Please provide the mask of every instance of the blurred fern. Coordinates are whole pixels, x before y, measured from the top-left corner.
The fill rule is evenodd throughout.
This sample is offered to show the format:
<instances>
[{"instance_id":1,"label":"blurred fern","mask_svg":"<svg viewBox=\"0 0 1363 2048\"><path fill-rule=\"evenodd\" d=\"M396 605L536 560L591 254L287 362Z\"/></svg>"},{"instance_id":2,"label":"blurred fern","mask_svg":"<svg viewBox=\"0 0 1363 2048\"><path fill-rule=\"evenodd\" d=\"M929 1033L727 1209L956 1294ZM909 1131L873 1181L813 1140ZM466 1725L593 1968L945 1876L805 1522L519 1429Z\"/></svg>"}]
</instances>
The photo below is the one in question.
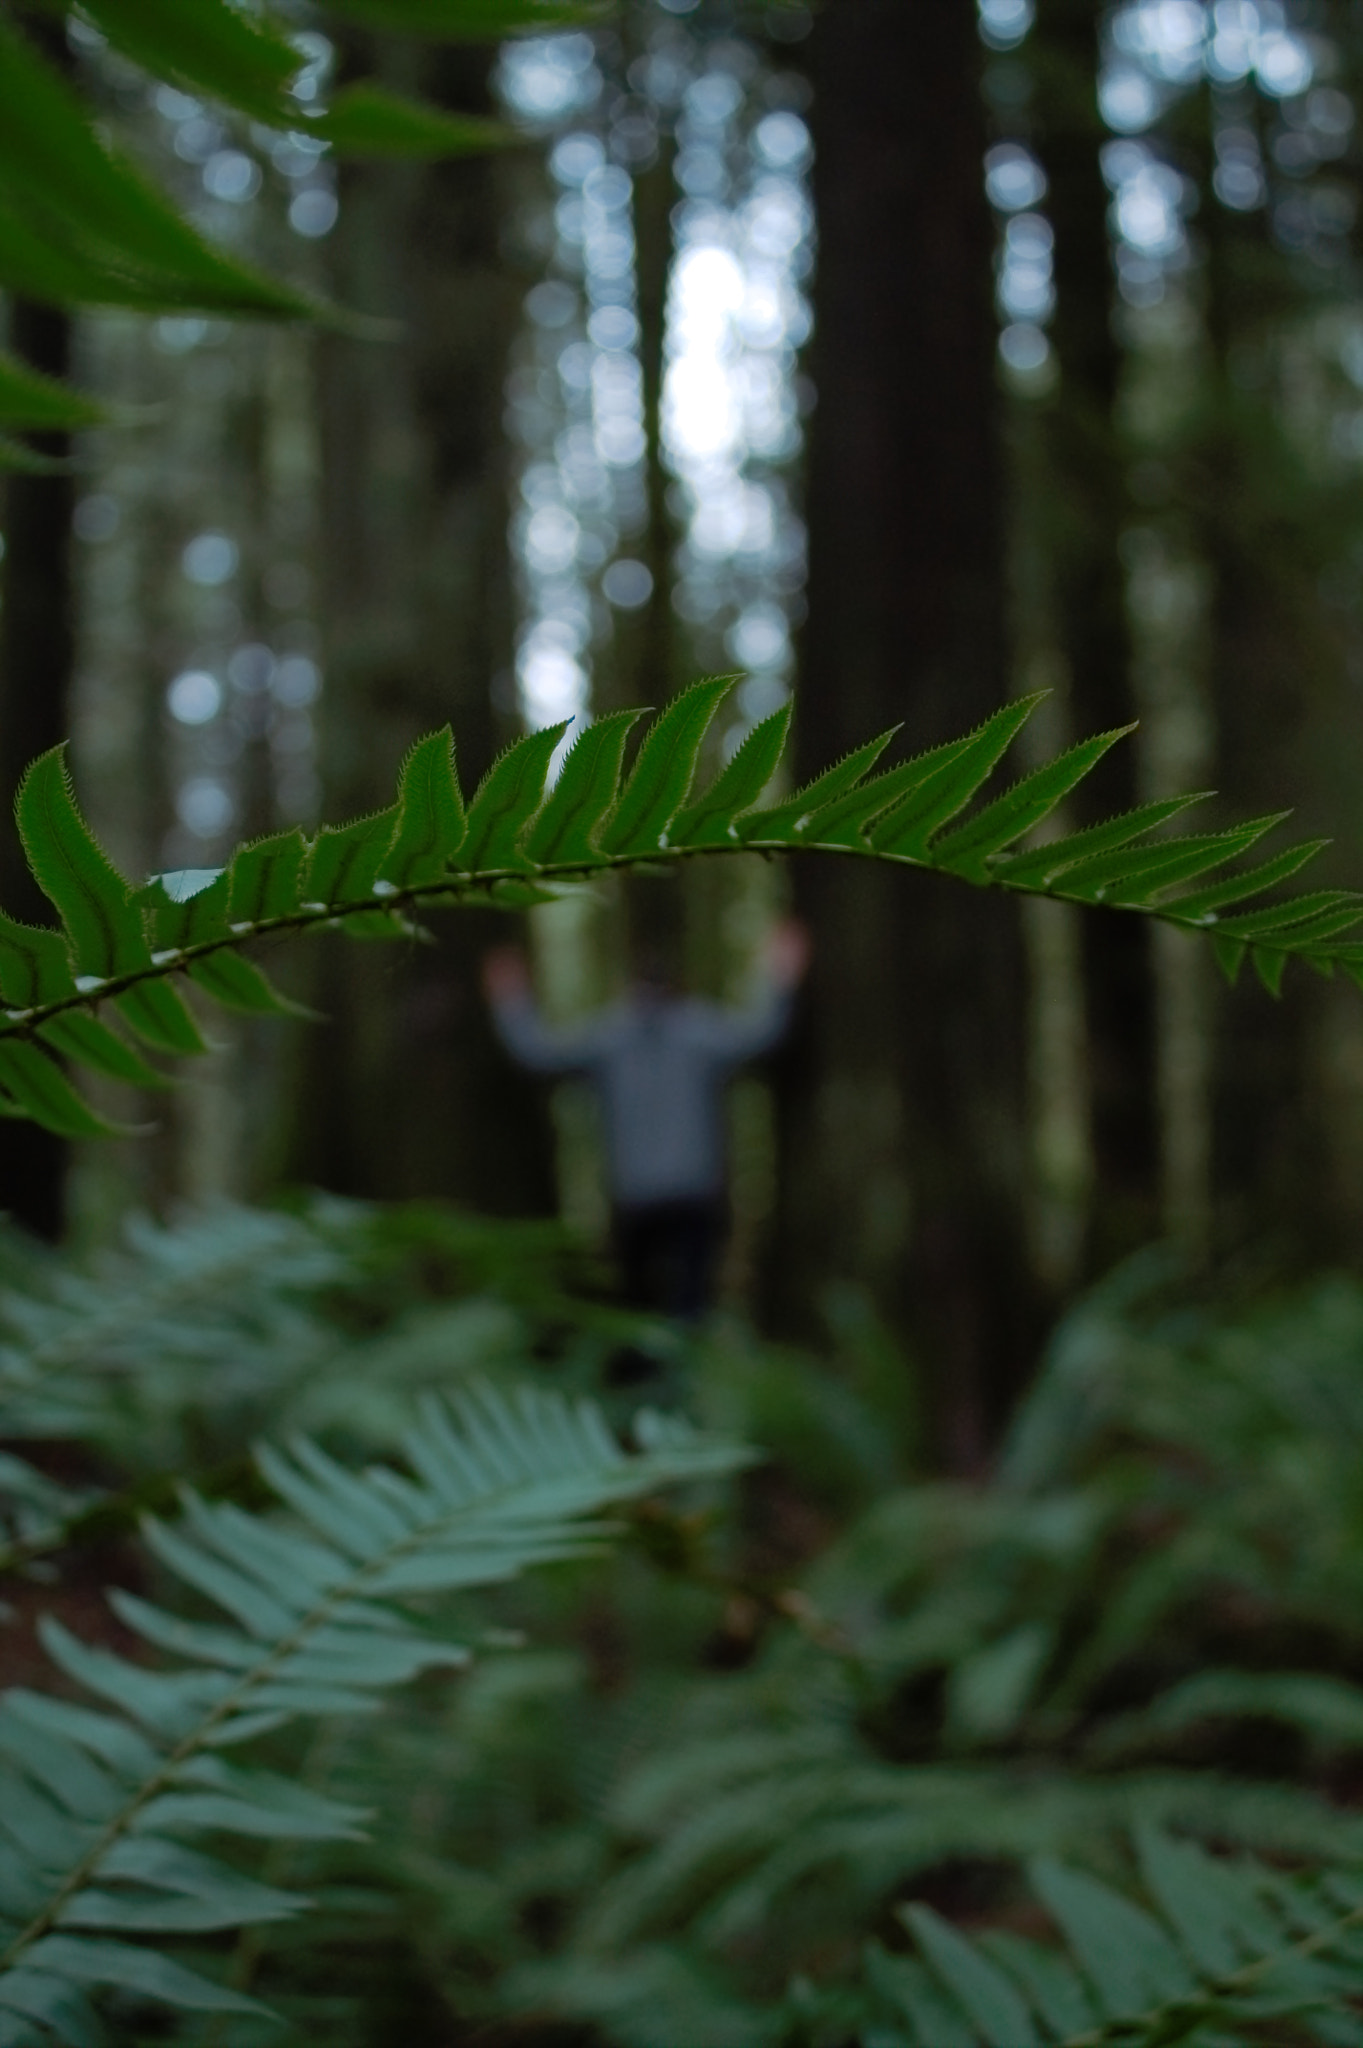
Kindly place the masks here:
<instances>
[{"instance_id":1,"label":"blurred fern","mask_svg":"<svg viewBox=\"0 0 1363 2048\"><path fill-rule=\"evenodd\" d=\"M110 1128L67 1080L64 1062L137 1087L165 1085L142 1050L180 1057L206 1050L180 985L248 1014L289 1014L293 1009L244 951L255 940L325 927L369 939L419 936L413 917L425 905L529 907L566 885L622 868L742 851L815 850L929 869L976 885L1131 911L1208 933L1231 980L1246 957L1275 994L1289 958L1363 982L1363 942L1344 936L1363 919L1363 894L1320 890L1225 914L1296 872L1324 842L1307 842L1209 885L1201 879L1239 860L1285 813L1208 835L1155 836L1193 797L1147 805L1029 851L1017 845L1088 774L1119 733L1085 742L970 810L1037 700L1010 703L974 732L884 771L872 772L894 733L885 733L792 796L763 804L787 738L789 706L753 729L714 782L698 795L692 788L702 747L734 676L699 681L667 706L624 767L629 712L588 727L569 750L552 789L545 782L565 725L528 735L502 753L465 807L448 727L417 743L406 758L391 808L308 837L296 828L241 847L223 870L167 873L136 889L117 872L77 810L60 748L32 764L17 799L18 824L32 873L62 918L60 931L26 926L0 915L0 1113L30 1118L67 1137L92 1137Z\"/></svg>"},{"instance_id":2,"label":"blurred fern","mask_svg":"<svg viewBox=\"0 0 1363 2048\"><path fill-rule=\"evenodd\" d=\"M468 1657L425 1613L433 1596L504 1580L537 1563L580 1554L604 1532L588 1518L605 1506L668 1484L731 1470L742 1455L657 1419L642 1424L644 1449L628 1458L591 1409L527 1390L514 1403L488 1393L450 1408L432 1401L406 1443L408 1475L382 1464L354 1474L306 1439L259 1453L260 1473L289 1519L187 1497L181 1523L148 1522L145 1541L161 1566L219 1612L212 1622L189 1620L127 1593L112 1595L115 1612L133 1634L176 1660L166 1672L82 1642L55 1619L43 1627L45 1645L68 1679L102 1702L99 1711L18 1689L0 1701L0 2043L14 2048L56 2037L78 2042L99 2037L87 1993L96 1987L191 2011L254 2011L251 2000L134 1937L215 1932L297 1912L302 1900L251 1879L197 1844L205 1837L332 1838L354 1832L363 1816L275 1776L251 1771L224 1755L307 1716L367 1713L385 1690Z\"/></svg>"},{"instance_id":3,"label":"blurred fern","mask_svg":"<svg viewBox=\"0 0 1363 2048\"><path fill-rule=\"evenodd\" d=\"M154 313L189 308L221 313L345 322L347 316L306 291L264 274L204 237L108 134L75 84L56 69L8 14L0 22L0 288L57 306L116 306ZM92 0L81 10L86 32L159 81L172 82L259 126L284 132L304 130L342 157L444 157L489 149L519 138L492 121L451 112L368 79L344 84L326 100L317 94L291 9L269 5L246 11L226 0L165 5L165 0ZM448 40L490 40L592 21L602 9L587 0L334 0L326 14L363 25ZM90 426L105 417L97 402L0 350L0 468L38 466L43 461L15 434ZM48 0L22 0L12 12L42 20L66 12Z\"/></svg>"}]
</instances>

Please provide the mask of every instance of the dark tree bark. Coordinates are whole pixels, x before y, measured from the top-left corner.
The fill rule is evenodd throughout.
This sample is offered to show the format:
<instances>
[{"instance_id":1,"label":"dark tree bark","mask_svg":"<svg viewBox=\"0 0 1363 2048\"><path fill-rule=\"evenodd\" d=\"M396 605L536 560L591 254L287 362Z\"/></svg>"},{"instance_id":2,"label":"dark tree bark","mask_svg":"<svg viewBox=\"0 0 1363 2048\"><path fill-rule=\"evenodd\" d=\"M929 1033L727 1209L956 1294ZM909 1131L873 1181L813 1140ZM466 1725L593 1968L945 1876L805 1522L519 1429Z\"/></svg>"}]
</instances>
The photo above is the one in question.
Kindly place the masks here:
<instances>
[{"instance_id":1,"label":"dark tree bark","mask_svg":"<svg viewBox=\"0 0 1363 2048\"><path fill-rule=\"evenodd\" d=\"M1126 724L1135 716L1120 540L1127 515L1125 465L1115 417L1123 362L1112 320L1113 286L1107 216L1110 197L1101 174L1099 148L1105 134L1096 104L1098 18L1090 0L1040 0L1031 51L1036 79L1037 145L1050 182L1046 208L1054 229L1057 306L1052 331L1061 377L1046 414L1050 570L1057 641L1067 669L1071 722L1077 737ZM1153 994L1148 934L1141 920L1088 917L1082 927L1096 1193L1090 1227L1089 1263L1095 1270L1158 1233L1159 1177ZM1084 792L1080 822L1092 822L1137 802L1137 750L1130 744L1112 751Z\"/></svg>"},{"instance_id":2,"label":"dark tree bark","mask_svg":"<svg viewBox=\"0 0 1363 2048\"><path fill-rule=\"evenodd\" d=\"M74 648L71 530L74 481L67 470L44 473L11 472L5 482L3 600L0 604L0 906L25 922L51 924L53 910L30 873L12 824L14 799L24 771L34 757L67 737ZM7 1120L0 1132L0 1209L47 1239L61 1236L67 1145L35 1124ZM10 342L16 354L49 375L66 376L70 357L70 321L65 313L15 300L10 309ZM62 433L29 436L30 444L43 456L60 461L70 457L70 438Z\"/></svg>"},{"instance_id":3,"label":"dark tree bark","mask_svg":"<svg viewBox=\"0 0 1363 2048\"><path fill-rule=\"evenodd\" d=\"M997 708L1006 693L1002 469L990 285L992 231L981 186L984 137L973 10L954 0L834 0L819 14L812 42L819 258L809 490L810 610L803 651L797 766L809 774L884 726L903 721L902 754L958 734ZM783 1073L783 1229L777 1257L788 1314L807 1317L828 1278L856 1277L910 1343L927 1379L940 1455L959 1468L977 1463L1028 1366L1029 1294L1020 1226L1024 1012L1020 938L1013 906L926 878L822 860L797 873L797 900L817 947L801 1028Z\"/></svg>"},{"instance_id":4,"label":"dark tree bark","mask_svg":"<svg viewBox=\"0 0 1363 2048\"><path fill-rule=\"evenodd\" d=\"M391 802L397 767L413 738L450 720L456 732L461 780L467 794L510 733L494 713L490 685L512 658L502 383L520 295L502 252L501 165L481 159L432 167L362 167L343 185L335 288L344 301L401 323L393 339L371 343L331 335L318 342L323 476L322 559L326 678L323 741L326 816L338 817ZM341 1191L382 1196L441 1195L505 1213L546 1209L552 1200L549 1138L541 1107L494 1043L477 987L478 955L500 935L499 921L462 914L439 918L439 948L327 946L315 1001L330 1020L307 1041L291 1173ZM487 53L455 50L427 55L422 78L400 80L453 107L471 109L486 95Z\"/></svg>"},{"instance_id":5,"label":"dark tree bark","mask_svg":"<svg viewBox=\"0 0 1363 2048\"><path fill-rule=\"evenodd\" d=\"M1200 223L1206 251L1207 323L1211 347L1204 405L1189 444L1185 483L1212 580L1210 676L1219 787L1241 818L1293 807L1290 837L1326 836L1353 811L1354 748L1337 742L1354 727L1353 697L1331 615L1321 602L1322 572L1338 544L1333 520L1281 423L1282 402L1266 337L1281 320L1296 292L1286 259L1271 246L1263 213L1234 214L1213 199ZM1315 1057L1329 992L1298 970L1281 1004L1265 997L1248 970L1244 986L1218 1000L1213 1115L1213 1174L1219 1243L1225 1250L1270 1243L1275 1255L1304 1264L1357 1255L1349 1214L1339 1204L1333 1103ZM1353 847L1341 861L1304 884L1352 880Z\"/></svg>"}]
</instances>

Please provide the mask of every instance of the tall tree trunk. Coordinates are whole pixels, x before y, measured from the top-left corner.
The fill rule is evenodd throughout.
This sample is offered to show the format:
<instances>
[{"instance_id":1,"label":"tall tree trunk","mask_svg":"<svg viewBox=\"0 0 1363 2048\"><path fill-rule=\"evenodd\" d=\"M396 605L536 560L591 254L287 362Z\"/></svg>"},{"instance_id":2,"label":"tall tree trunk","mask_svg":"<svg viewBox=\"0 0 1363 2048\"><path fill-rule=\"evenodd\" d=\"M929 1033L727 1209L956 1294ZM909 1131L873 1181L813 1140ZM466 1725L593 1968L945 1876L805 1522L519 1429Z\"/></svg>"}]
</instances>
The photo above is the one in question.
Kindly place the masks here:
<instances>
[{"instance_id":1,"label":"tall tree trunk","mask_svg":"<svg viewBox=\"0 0 1363 2048\"><path fill-rule=\"evenodd\" d=\"M19 782L31 759L66 738L74 651L71 530L74 495L71 473L63 470L46 473L12 472L5 481L3 600L0 604L0 905L12 916L34 923L52 923L52 909L29 872L13 826L13 805ZM45 1238L58 1239L63 1225L67 1145L32 1123L7 1120L0 1136L0 1208ZM63 378L70 365L71 330L67 314L18 300L10 307L10 340L15 352L38 370ZM49 459L64 460L70 455L69 435L31 435L31 445Z\"/></svg>"},{"instance_id":2,"label":"tall tree trunk","mask_svg":"<svg viewBox=\"0 0 1363 2048\"><path fill-rule=\"evenodd\" d=\"M1120 541L1127 511L1123 456L1115 417L1123 358L1112 324L1112 271L1107 219L1109 196L1101 174L1099 150L1104 134L1096 103L1097 17L1090 0L1040 0L1031 48L1036 78L1037 143L1049 180L1047 210L1055 232L1056 310L1052 332L1061 377L1046 414L1055 635L1067 669L1070 711L1076 737L1124 725L1135 717ZM1088 1259L1095 1268L1157 1234L1160 1213L1154 1012L1148 934L1141 920L1089 917L1081 925L1088 1029L1095 1184ZM1129 745L1110 754L1086 791L1083 822L1091 822L1138 801L1136 749Z\"/></svg>"},{"instance_id":3,"label":"tall tree trunk","mask_svg":"<svg viewBox=\"0 0 1363 2048\"><path fill-rule=\"evenodd\" d=\"M1191 488L1212 585L1210 673L1218 784L1240 817L1293 806L1292 837L1330 833L1335 766L1316 735L1349 731L1353 720L1342 662L1320 601L1320 574L1334 537L1312 528L1299 509L1301 455L1283 429L1283 334L1265 335L1265 315L1282 317L1283 306L1264 291L1275 258L1262 214L1235 214L1213 200L1206 210L1207 316L1211 353L1206 404L1192 452ZM1268 1240L1277 1254L1315 1264L1353 1249L1339 1239L1343 1218L1334 1199L1335 1160L1328 1102L1321 1094L1315 1054L1328 1008L1326 991L1300 971L1281 1005L1268 1000L1252 979L1218 1003L1213 1134L1218 1236L1224 1248Z\"/></svg>"},{"instance_id":4,"label":"tall tree trunk","mask_svg":"<svg viewBox=\"0 0 1363 2048\"><path fill-rule=\"evenodd\" d=\"M991 228L982 190L983 125L973 11L954 0L833 0L819 16L811 43L820 255L816 294L816 408L809 445L810 615L804 639L797 766L810 773L888 724L903 721L902 753L958 734L996 708L1006 693L1001 457L990 287ZM813 929L816 953L799 1042L789 1051L783 1088L784 1217L779 1263L797 1313L831 1276L857 1278L907 1338L926 1375L940 1453L957 1468L976 1464L1027 1367L1030 1296L1020 1223L1025 1009L1019 932L1013 906L926 878L824 860L797 874L797 903Z\"/></svg>"},{"instance_id":5,"label":"tall tree trunk","mask_svg":"<svg viewBox=\"0 0 1363 2048\"><path fill-rule=\"evenodd\" d=\"M337 239L338 297L401 325L391 339L371 343L333 335L319 341L323 505L321 541L326 682L321 745L327 816L336 817L389 803L402 753L421 732L452 721L467 792L505 739L491 704L492 678L509 669L511 633L501 389L520 296L503 260L499 165L491 159L424 168L402 166L358 169L344 183ZM477 988L477 958L498 932L495 920L441 916L439 949L324 947L315 1000L331 1021L308 1040L290 1171L339 1190L369 1195L444 1195L506 1212L546 1208L553 1198L547 1132L537 1104L493 1043ZM487 55L458 50L427 55L418 85L429 97L466 109L486 94Z\"/></svg>"}]
</instances>

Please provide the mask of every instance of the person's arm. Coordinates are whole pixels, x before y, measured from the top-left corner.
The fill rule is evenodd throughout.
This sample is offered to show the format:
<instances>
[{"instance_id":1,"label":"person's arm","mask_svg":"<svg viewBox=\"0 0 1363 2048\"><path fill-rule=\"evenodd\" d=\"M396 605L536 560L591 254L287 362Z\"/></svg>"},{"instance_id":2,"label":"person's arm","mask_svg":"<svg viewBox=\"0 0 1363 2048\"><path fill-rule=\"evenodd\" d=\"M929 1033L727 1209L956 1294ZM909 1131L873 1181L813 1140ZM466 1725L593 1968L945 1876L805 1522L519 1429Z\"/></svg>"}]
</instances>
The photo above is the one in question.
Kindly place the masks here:
<instances>
[{"instance_id":1,"label":"person's arm","mask_svg":"<svg viewBox=\"0 0 1363 2048\"><path fill-rule=\"evenodd\" d=\"M735 1009L700 1006L696 1022L708 1050L716 1057L736 1065L773 1049L787 1031L793 1006L794 993L807 968L811 945L805 928L794 920L786 920L773 929L766 945L764 962L766 985L758 997L748 1005Z\"/></svg>"},{"instance_id":2,"label":"person's arm","mask_svg":"<svg viewBox=\"0 0 1363 2048\"><path fill-rule=\"evenodd\" d=\"M597 1019L581 1025L563 1027L546 1024L535 1003L528 965L520 949L508 947L491 952L483 959L482 982L497 1035L512 1058L530 1071L551 1075L580 1072L592 1063L602 1047L602 1023Z\"/></svg>"}]
</instances>

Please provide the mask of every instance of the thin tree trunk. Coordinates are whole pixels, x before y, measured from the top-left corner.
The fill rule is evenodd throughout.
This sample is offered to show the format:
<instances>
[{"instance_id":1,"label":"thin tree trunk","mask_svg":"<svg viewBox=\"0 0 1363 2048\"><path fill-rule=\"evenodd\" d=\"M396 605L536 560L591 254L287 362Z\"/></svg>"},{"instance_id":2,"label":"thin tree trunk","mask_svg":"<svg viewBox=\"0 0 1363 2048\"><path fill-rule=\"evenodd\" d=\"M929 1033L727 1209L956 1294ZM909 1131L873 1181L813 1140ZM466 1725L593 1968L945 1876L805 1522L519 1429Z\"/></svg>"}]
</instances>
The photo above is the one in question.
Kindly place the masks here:
<instances>
[{"instance_id":1,"label":"thin tree trunk","mask_svg":"<svg viewBox=\"0 0 1363 2048\"><path fill-rule=\"evenodd\" d=\"M1040 0L1031 46L1037 82L1038 147L1050 182L1046 206L1055 234L1056 313L1052 330L1060 382L1046 414L1055 635L1068 671L1070 713L1076 737L1124 725L1135 717L1120 540L1127 515L1124 460L1115 419L1123 357L1112 323L1113 286L1107 217L1110 197L1100 172L1099 150L1104 134L1096 103L1097 17L1090 0ZM1096 1269L1156 1234L1160 1217L1154 1009L1148 935L1140 919L1087 918L1081 925L1089 1046L1095 1184L1088 1261ZM1130 745L1112 751L1081 798L1081 822L1093 821L1137 802L1137 751Z\"/></svg>"},{"instance_id":2,"label":"thin tree trunk","mask_svg":"<svg viewBox=\"0 0 1363 2048\"><path fill-rule=\"evenodd\" d=\"M491 707L491 679L509 667L511 632L501 388L520 295L501 254L500 174L495 160L354 171L343 185L336 288L341 299L402 324L388 342L324 336L318 349L323 480L322 553L325 670L321 763L329 818L390 803L401 755L417 736L450 720L456 732L461 779L467 794L506 738ZM438 948L325 946L314 1000L330 1020L307 1043L290 1171L339 1190L370 1195L443 1195L510 1212L548 1208L553 1198L547 1128L538 1104L494 1044L477 988L478 955L504 931L499 919L441 916ZM486 90L487 56L457 51L429 55L419 86L428 96L467 110Z\"/></svg>"},{"instance_id":3,"label":"thin tree trunk","mask_svg":"<svg viewBox=\"0 0 1363 2048\"><path fill-rule=\"evenodd\" d=\"M1006 693L1001 457L990 286L991 228L980 183L984 137L973 12L955 0L831 0L814 28L815 203L820 241L814 371L819 396L810 438L810 617L804 640L798 767L812 772L885 725L903 721L902 753L957 735L996 708ZM1026 1007L1018 926L1012 906L922 877L827 861L801 868L796 895L817 947L799 1042L787 1058L783 1092L784 1218L778 1256L789 1312L805 1314L829 1277L855 1277L907 1338L927 1377L941 1455L958 1468L976 1464L1027 1369L1030 1301L1020 1216Z\"/></svg>"},{"instance_id":4,"label":"thin tree trunk","mask_svg":"<svg viewBox=\"0 0 1363 2048\"><path fill-rule=\"evenodd\" d=\"M53 910L29 871L12 824L15 793L28 763L67 736L74 648L71 540L74 489L69 470L44 473L12 472L5 481L3 601L0 605L0 907L26 922L52 923ZM37 1233L53 1240L62 1234L67 1145L32 1123L6 1120L0 1139L0 1208ZM35 368L63 378L70 366L71 328L66 313L16 300L10 308L10 342L15 352ZM31 445L47 458L63 461L70 457L70 436L56 433L30 436Z\"/></svg>"}]
</instances>

